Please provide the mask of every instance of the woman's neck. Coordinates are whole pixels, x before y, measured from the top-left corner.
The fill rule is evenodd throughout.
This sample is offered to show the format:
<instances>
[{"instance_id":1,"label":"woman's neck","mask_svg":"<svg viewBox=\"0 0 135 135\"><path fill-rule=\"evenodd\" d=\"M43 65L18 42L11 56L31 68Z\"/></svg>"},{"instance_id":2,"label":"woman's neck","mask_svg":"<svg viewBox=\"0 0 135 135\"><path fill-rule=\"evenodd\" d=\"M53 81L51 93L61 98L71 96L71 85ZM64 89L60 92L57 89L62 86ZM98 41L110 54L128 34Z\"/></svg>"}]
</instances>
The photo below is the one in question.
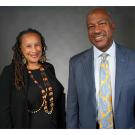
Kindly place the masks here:
<instances>
[{"instance_id":1,"label":"woman's neck","mask_svg":"<svg viewBox=\"0 0 135 135\"><path fill-rule=\"evenodd\" d=\"M27 65L27 69L32 70L39 69L41 66L41 64L37 63L30 63Z\"/></svg>"}]
</instances>

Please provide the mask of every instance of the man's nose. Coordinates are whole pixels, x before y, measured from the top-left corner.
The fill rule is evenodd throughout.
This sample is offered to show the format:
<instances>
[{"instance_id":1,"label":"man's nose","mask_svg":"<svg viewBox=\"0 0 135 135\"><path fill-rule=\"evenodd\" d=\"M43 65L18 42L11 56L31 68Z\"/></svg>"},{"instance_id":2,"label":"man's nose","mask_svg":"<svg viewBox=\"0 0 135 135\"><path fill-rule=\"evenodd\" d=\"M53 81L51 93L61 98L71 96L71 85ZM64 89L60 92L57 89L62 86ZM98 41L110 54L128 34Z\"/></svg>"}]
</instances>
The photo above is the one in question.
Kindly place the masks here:
<instances>
[{"instance_id":1,"label":"man's nose","mask_svg":"<svg viewBox=\"0 0 135 135\"><path fill-rule=\"evenodd\" d=\"M100 33L101 31L100 27L98 26L100 25L96 25L94 31L96 33Z\"/></svg>"}]
</instances>

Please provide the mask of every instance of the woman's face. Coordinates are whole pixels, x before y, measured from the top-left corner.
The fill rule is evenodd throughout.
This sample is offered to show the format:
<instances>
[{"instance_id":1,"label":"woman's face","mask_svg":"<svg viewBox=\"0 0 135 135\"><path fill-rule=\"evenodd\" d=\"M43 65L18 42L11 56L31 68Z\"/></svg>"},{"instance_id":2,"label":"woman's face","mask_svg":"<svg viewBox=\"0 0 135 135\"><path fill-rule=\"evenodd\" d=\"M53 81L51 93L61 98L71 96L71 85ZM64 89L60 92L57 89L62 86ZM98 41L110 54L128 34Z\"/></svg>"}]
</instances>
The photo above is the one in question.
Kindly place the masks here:
<instances>
[{"instance_id":1,"label":"woman's face","mask_svg":"<svg viewBox=\"0 0 135 135\"><path fill-rule=\"evenodd\" d=\"M29 65L30 64L35 64L33 63L37 64L40 59L42 55L42 48L41 39L39 35L35 33L26 33L28 34L24 34L21 38L21 49L22 53L27 61Z\"/></svg>"}]
</instances>

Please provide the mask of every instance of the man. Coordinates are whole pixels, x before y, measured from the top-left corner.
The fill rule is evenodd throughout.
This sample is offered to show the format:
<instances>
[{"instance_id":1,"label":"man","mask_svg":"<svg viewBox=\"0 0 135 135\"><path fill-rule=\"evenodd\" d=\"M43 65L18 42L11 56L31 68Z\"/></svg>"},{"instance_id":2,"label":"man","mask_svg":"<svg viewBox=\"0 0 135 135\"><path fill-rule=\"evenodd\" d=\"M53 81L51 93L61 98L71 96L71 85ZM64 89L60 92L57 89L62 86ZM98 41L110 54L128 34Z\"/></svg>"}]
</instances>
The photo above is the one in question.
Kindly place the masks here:
<instances>
[{"instance_id":1,"label":"man","mask_svg":"<svg viewBox=\"0 0 135 135\"><path fill-rule=\"evenodd\" d=\"M125 48L117 44L113 39L113 33L115 29L115 25L109 13L105 9L97 8L88 13L87 19L88 35L90 41L93 45L93 47L75 56L70 59L69 70L69 86L67 100L67 128L88 128L92 129L99 128L135 128L135 52Z\"/></svg>"}]
</instances>

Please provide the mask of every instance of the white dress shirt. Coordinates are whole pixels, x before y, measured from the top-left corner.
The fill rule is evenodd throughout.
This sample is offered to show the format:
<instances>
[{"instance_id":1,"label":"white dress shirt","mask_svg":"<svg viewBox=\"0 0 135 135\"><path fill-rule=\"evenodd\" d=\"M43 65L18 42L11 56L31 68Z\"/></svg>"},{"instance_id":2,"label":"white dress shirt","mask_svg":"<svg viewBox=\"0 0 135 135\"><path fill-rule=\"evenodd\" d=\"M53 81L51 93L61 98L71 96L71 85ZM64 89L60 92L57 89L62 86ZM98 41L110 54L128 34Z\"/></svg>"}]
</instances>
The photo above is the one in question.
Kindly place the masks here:
<instances>
[{"instance_id":1,"label":"white dress shirt","mask_svg":"<svg viewBox=\"0 0 135 135\"><path fill-rule=\"evenodd\" d=\"M115 94L115 80L116 64L116 45L114 41L113 42L112 46L104 53L110 54L109 55L107 58L109 65L110 74L111 78L112 94L112 100L113 112L114 110L114 102L115 96L114 98ZM96 94L96 98L98 104L99 90L99 76L100 68L101 58L100 56L103 52L98 49L94 46L93 48L94 52L94 70L95 80Z\"/></svg>"}]
</instances>

